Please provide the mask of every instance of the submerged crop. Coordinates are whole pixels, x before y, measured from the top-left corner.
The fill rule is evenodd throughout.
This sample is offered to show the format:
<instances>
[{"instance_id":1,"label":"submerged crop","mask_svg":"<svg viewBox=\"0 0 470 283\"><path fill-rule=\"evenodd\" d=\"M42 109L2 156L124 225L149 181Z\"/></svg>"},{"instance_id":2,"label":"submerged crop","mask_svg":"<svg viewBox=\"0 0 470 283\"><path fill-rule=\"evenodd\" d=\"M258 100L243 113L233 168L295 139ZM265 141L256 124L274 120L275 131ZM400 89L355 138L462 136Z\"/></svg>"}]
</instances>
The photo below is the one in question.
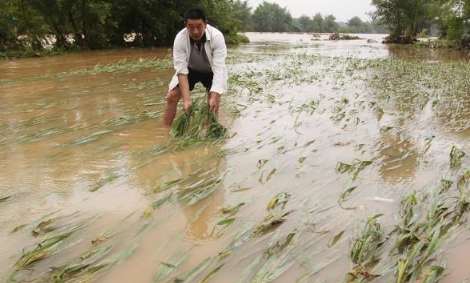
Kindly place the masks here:
<instances>
[{"instance_id":1,"label":"submerged crop","mask_svg":"<svg viewBox=\"0 0 470 283\"><path fill-rule=\"evenodd\" d=\"M192 107L174 120L169 133L173 139L178 139L185 142L192 140L198 141L199 140L214 140L226 138L228 132L226 127L225 127L218 122L216 114L210 111L207 103L202 100L200 101L196 101Z\"/></svg>"},{"instance_id":2,"label":"submerged crop","mask_svg":"<svg viewBox=\"0 0 470 283\"><path fill-rule=\"evenodd\" d=\"M81 222L72 217L64 220L62 211L23 223L5 224L15 245L8 256L14 258L7 268L12 280L44 282L87 282L107 280L133 266L143 278L158 282L300 282L414 282L439 282L449 269L444 260L450 240L468 227L469 148L465 141L468 137L468 65L457 63L415 61L328 56L315 49L282 47L261 47L230 54L230 91L223 97L221 110L224 121L230 128L230 137L202 100L195 102L192 111L175 120L172 140L160 125L167 79L171 76L170 61L128 61L79 71L71 70L45 76L6 81L0 87L11 91L23 84L34 90L34 95L24 91L25 101L18 99L2 109L0 156L9 163L3 166L0 178L5 189L0 197L0 209L8 218L19 210L27 218L30 211L48 211L73 199L72 209L79 209L96 221L74 230ZM155 82L152 70L164 73L168 66L168 78L163 75Z\"/></svg>"}]
</instances>

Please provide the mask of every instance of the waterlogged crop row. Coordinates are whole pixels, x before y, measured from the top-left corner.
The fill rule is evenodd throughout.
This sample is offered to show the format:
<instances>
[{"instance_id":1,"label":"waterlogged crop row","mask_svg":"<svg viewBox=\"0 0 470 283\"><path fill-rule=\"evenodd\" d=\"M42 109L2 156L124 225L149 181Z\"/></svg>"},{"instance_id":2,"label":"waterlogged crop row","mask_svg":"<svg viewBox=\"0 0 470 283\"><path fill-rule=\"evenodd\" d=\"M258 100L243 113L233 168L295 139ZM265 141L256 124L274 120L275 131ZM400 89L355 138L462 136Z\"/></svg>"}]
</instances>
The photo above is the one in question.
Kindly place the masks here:
<instances>
[{"instance_id":1,"label":"waterlogged crop row","mask_svg":"<svg viewBox=\"0 0 470 283\"><path fill-rule=\"evenodd\" d=\"M259 130L241 143L226 145L220 139L215 144L213 139L181 139L136 152L137 161L129 170L138 171L157 159L195 147L208 145L205 150L214 151L210 158L190 161L198 169L162 181L147 194L153 201L139 212L139 217L128 217L95 234L83 252L60 264L30 273L40 263L65 251L82 236L81 232L92 224L94 218L76 222L67 220L59 226L61 218L49 218L13 229L12 237L20 231L31 231L32 237L41 235L36 244L18 255L9 278L11 282L25 278L38 282L92 282L104 271L132 256L139 247L134 245L122 247L121 243L138 242L138 237L150 229L158 229L158 225L168 217L164 212L177 204L187 207L202 203L210 197L224 189L224 183L232 172L228 170L219 171L219 160L238 157L265 149L270 155L265 158L251 158L253 169L224 191L224 194L254 193L256 197L252 197L220 207L211 226L210 238L228 240L225 248L191 266L187 263L194 250L177 237L168 237L168 244L174 243L176 248L166 259L156 264L152 282L217 282L217 277L240 264L243 268L239 282L273 282L294 268L297 276L291 282L322 282L322 271L344 257L350 259L350 268L335 279L350 282L372 282L385 278L397 282L440 282L446 266L441 260L440 251L449 239L467 226L469 173L461 167L467 164L465 147L449 145L448 156L450 178L437 182L433 190L417 188L395 199L397 220L392 224L380 223L384 215L362 216L358 196L368 190L363 184L384 159L376 156L348 159L340 158L334 167L328 167L332 177L344 181L345 188L342 192L322 197L313 193L307 196L294 184L308 179L322 163L315 163L327 138L318 141L304 137L316 120L321 120L339 133L358 133L369 124L377 123L376 135L386 135L404 130L395 124L394 117L410 119L430 110L444 131L452 132L468 130L469 89L469 66L460 63L412 62L399 60L377 59L368 60L349 57L331 57L303 54L237 53L230 56L230 95L224 98L231 114L226 120L253 118L260 125ZM61 73L56 76L85 76L94 74L132 71L137 72L154 68L167 68L170 61L148 59L135 62L125 62L86 70ZM160 118L159 110L102 121L104 126L134 126L147 120ZM112 133L96 127L94 132L82 135L65 145L91 144ZM121 177L110 170L89 191L94 192L113 183ZM17 142L42 140L63 133L51 130L24 137ZM358 234L344 220L349 216L365 220ZM268 189L285 179L293 180L290 187L275 192ZM188 221L187 226L198 221L208 208L204 205ZM143 90L154 87L153 83L143 82L128 89ZM123 232L130 221L139 228L129 235ZM8 204L16 196L1 196L0 205ZM351 239L349 256L339 249L347 246L346 239ZM367 146L358 141L355 145L357 154ZM347 147L348 143L336 142L334 147ZM269 115L257 115L252 112L272 111ZM283 134L274 129L285 124ZM337 213L344 213L343 220L338 220ZM409 155L404 154L395 159L406 159ZM284 168L295 168L295 174L290 171Z\"/></svg>"}]
</instances>

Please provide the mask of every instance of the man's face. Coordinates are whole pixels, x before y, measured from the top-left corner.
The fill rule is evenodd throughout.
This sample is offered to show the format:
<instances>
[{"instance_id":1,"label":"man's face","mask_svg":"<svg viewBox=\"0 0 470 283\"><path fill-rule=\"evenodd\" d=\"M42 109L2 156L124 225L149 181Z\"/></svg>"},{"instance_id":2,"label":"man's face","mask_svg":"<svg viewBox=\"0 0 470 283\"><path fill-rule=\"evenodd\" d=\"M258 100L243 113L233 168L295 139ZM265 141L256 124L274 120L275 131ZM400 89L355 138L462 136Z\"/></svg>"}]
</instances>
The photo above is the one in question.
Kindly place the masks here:
<instances>
[{"instance_id":1,"label":"man's face","mask_svg":"<svg viewBox=\"0 0 470 283\"><path fill-rule=\"evenodd\" d=\"M205 30L207 23L201 19L188 19L186 22L186 27L190 34L191 38L197 41L201 40Z\"/></svg>"}]
</instances>

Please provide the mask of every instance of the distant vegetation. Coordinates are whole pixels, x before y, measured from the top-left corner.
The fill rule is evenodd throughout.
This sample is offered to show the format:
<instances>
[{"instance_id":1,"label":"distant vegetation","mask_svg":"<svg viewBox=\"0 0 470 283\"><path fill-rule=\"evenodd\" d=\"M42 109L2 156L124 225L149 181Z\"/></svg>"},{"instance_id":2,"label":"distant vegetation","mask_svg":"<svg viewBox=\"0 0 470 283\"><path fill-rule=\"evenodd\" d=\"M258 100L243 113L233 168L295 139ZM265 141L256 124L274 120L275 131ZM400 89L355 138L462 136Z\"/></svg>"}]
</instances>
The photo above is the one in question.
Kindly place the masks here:
<instances>
[{"instance_id":1,"label":"distant vegetation","mask_svg":"<svg viewBox=\"0 0 470 283\"><path fill-rule=\"evenodd\" d=\"M317 14L311 17L303 16L295 20L288 10L274 3L264 2L252 11L247 1L215 0L136 0L132 1L122 0L5 0L0 2L0 57L16 57L59 54L67 51L80 50L92 50L125 47L147 47L171 45L175 35L183 27L185 11L192 7L201 7L206 10L209 22L218 28L225 34L228 43L246 42L248 38L237 35L239 31L289 32L293 31L312 32L374 32L378 31L373 24L363 22L359 17L353 17L346 26L338 24L333 15L324 16ZM54 52L50 52L51 46ZM49 49L48 53L43 51Z\"/></svg>"},{"instance_id":2,"label":"distant vegetation","mask_svg":"<svg viewBox=\"0 0 470 283\"><path fill-rule=\"evenodd\" d=\"M399 42L405 39L415 39L419 34L424 35L429 34L429 31L443 39L450 41L453 46L470 48L470 0L372 0L372 4L377 8L374 14L375 19L388 27L393 41Z\"/></svg>"},{"instance_id":3,"label":"distant vegetation","mask_svg":"<svg viewBox=\"0 0 470 283\"><path fill-rule=\"evenodd\" d=\"M220 29L230 40L237 41L244 40L237 37L237 33L241 23L233 14L238 4L228 0L135 0L131 1L125 0L1 0L0 5L0 52L25 51L41 51L52 45L56 49L73 50L77 49L90 50L123 47L146 47L171 45L177 32L183 28L184 14L187 9L194 7L202 7L207 13L209 22Z\"/></svg>"},{"instance_id":4,"label":"distant vegetation","mask_svg":"<svg viewBox=\"0 0 470 283\"><path fill-rule=\"evenodd\" d=\"M327 33L339 32L346 33L386 33L389 31L375 21L369 22L365 22L356 16L344 23L337 22L333 15L324 15L317 13L311 16L304 15L298 18L293 18L288 10L275 3L265 2L261 4L252 12L246 1L236 1L234 5L236 9L235 15L243 24L239 26L240 30L245 31L274 32L304 32ZM244 15L241 17L237 16Z\"/></svg>"},{"instance_id":5,"label":"distant vegetation","mask_svg":"<svg viewBox=\"0 0 470 283\"><path fill-rule=\"evenodd\" d=\"M434 34L454 42L453 46L468 46L470 39L470 0L371 0L376 9L371 22L366 22L356 16L343 23L337 22L333 15L323 15L319 13L293 18L288 10L274 3L264 2L254 9L248 5L248 1L234 0L135 0L131 1L123 0L2 0L0 4L0 57L17 56L33 56L37 54L56 54L76 50L89 50L126 47L147 47L171 45L175 35L183 27L184 13L187 9L197 6L206 10L209 22L218 28L225 34L228 43L246 42L247 39L239 36L238 31L282 32L371 33L385 33L390 31L392 38L397 40L404 37L415 37L419 34Z\"/></svg>"}]
</instances>

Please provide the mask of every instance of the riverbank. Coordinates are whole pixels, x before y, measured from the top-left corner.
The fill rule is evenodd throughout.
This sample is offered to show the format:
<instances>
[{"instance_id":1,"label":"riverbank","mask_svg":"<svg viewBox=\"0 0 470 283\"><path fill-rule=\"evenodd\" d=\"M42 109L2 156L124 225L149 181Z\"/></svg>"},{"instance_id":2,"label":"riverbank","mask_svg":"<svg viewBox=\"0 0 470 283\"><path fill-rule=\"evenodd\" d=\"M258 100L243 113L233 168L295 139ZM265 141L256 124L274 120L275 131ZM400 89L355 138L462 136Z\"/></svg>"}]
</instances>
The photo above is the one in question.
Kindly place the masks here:
<instances>
[{"instance_id":1,"label":"riverbank","mask_svg":"<svg viewBox=\"0 0 470 283\"><path fill-rule=\"evenodd\" d=\"M89 52L89 50L85 50L78 46L75 45L67 49L63 48L53 48L41 50L34 50L30 48L25 48L21 50L11 50L3 52L0 52L0 59L10 59L33 58L50 57L85 52ZM460 50L469 50L470 46L466 48L462 48L461 45L453 41L445 40L431 37L429 38L420 38L411 44L410 45L419 49L423 49ZM383 41L386 36L385 34L353 34L353 36L346 34L341 34L344 36L339 40L351 40L366 39L368 44L371 43L384 43ZM227 45L232 45L246 44L251 42L249 37L251 37L255 34L273 34L271 33L248 32L244 33L240 33L235 36L228 35L225 37ZM317 41L328 40L336 41L336 38L330 38L339 33L335 33L331 34L313 34L313 38L311 40ZM148 49L143 47L134 47L130 45L126 47L120 47L96 50L93 51L96 51L131 50ZM275 33L281 36L290 34L307 35L307 33L294 33ZM407 44L396 44L399 45L409 45Z\"/></svg>"},{"instance_id":2,"label":"riverbank","mask_svg":"<svg viewBox=\"0 0 470 283\"><path fill-rule=\"evenodd\" d=\"M17 50L0 51L0 59L10 59L31 58L35 58L57 56L76 53L90 51L84 49L77 45L73 45L69 48L49 48L41 50L35 50L29 47L22 47ZM226 35L225 38L227 45L235 45L242 44L250 42L247 36L240 34L235 35ZM105 49L99 49L102 50L123 50L130 49L143 48L144 47L123 46L125 47L120 47Z\"/></svg>"},{"instance_id":3,"label":"riverbank","mask_svg":"<svg viewBox=\"0 0 470 283\"><path fill-rule=\"evenodd\" d=\"M29 49L19 50L10 50L2 52L0 52L0 59L4 59L27 58L33 58L46 57L63 55L73 53L79 52L82 50L80 49L68 50L61 48L57 48L42 50L35 50L28 48Z\"/></svg>"},{"instance_id":4,"label":"riverbank","mask_svg":"<svg viewBox=\"0 0 470 283\"><path fill-rule=\"evenodd\" d=\"M428 39L423 38L414 43L419 47L423 47L433 49L443 49L464 50L468 50L470 49L470 45L463 46L459 43L454 41L439 39L432 38L428 38Z\"/></svg>"}]
</instances>

